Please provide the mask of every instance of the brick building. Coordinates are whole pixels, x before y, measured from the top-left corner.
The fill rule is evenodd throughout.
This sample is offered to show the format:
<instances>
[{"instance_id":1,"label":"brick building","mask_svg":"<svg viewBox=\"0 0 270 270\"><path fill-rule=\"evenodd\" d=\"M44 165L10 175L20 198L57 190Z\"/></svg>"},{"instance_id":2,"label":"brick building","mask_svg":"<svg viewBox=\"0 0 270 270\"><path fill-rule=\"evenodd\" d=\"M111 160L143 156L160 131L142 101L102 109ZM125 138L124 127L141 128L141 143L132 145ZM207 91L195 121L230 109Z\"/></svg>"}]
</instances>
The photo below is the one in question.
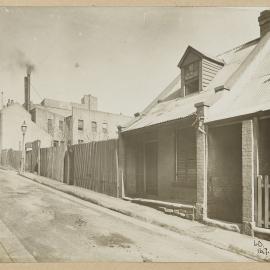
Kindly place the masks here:
<instances>
[{"instance_id":1,"label":"brick building","mask_svg":"<svg viewBox=\"0 0 270 270\"><path fill-rule=\"evenodd\" d=\"M31 113L32 119L36 124L53 137L54 145L65 144L75 144L93 141L104 140L118 137L118 131L117 126L126 124L132 118L121 114L116 114L100 111L97 109L97 98L90 95L86 95L81 99L81 103L78 103L59 101L51 99L45 99L39 104L32 105Z\"/></svg>"},{"instance_id":2,"label":"brick building","mask_svg":"<svg viewBox=\"0 0 270 270\"><path fill-rule=\"evenodd\" d=\"M129 125L122 127L120 135L120 143L121 149L120 160L123 172L125 192L129 196L180 203L188 205L196 205L196 218L200 220L213 219L233 223L240 227L243 233L250 234L260 226L257 221L259 216L256 193L258 195L257 176L270 175L270 135L270 10L261 12L259 19L260 37L230 50L215 57L209 55L189 46L184 53L178 65L180 74L142 113L138 114ZM269 196L268 189L264 188L265 196L264 218L269 220ZM266 222L263 228L269 228Z\"/></svg>"}]
</instances>

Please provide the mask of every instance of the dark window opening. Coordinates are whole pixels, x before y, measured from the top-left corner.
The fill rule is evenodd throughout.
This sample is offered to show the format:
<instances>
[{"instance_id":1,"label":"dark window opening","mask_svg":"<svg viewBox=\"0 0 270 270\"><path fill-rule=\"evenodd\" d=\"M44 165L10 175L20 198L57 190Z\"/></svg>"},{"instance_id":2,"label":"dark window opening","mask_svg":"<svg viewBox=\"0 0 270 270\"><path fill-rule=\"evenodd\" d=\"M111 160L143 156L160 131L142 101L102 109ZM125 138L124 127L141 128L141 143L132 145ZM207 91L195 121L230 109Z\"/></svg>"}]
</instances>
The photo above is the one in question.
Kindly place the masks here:
<instances>
[{"instance_id":1,"label":"dark window opening","mask_svg":"<svg viewBox=\"0 0 270 270\"><path fill-rule=\"evenodd\" d=\"M102 126L102 130L104 134L107 134L108 132L108 123L103 123Z\"/></svg>"},{"instance_id":2,"label":"dark window opening","mask_svg":"<svg viewBox=\"0 0 270 270\"><path fill-rule=\"evenodd\" d=\"M92 132L97 132L97 122L93 121L92 121L91 125L92 129Z\"/></svg>"},{"instance_id":3,"label":"dark window opening","mask_svg":"<svg viewBox=\"0 0 270 270\"><path fill-rule=\"evenodd\" d=\"M78 130L83 130L84 128L84 121L82 120L78 120Z\"/></svg>"},{"instance_id":4,"label":"dark window opening","mask_svg":"<svg viewBox=\"0 0 270 270\"><path fill-rule=\"evenodd\" d=\"M53 142L53 146L55 147L59 146L59 141L55 140Z\"/></svg>"},{"instance_id":5,"label":"dark window opening","mask_svg":"<svg viewBox=\"0 0 270 270\"><path fill-rule=\"evenodd\" d=\"M189 80L185 82L185 95L187 95L197 92L199 92L199 80L198 78L196 79Z\"/></svg>"},{"instance_id":6,"label":"dark window opening","mask_svg":"<svg viewBox=\"0 0 270 270\"><path fill-rule=\"evenodd\" d=\"M53 128L52 119L48 119L48 131L49 133L52 132Z\"/></svg>"},{"instance_id":7,"label":"dark window opening","mask_svg":"<svg viewBox=\"0 0 270 270\"><path fill-rule=\"evenodd\" d=\"M59 130L63 131L64 122L61 120L59 120Z\"/></svg>"},{"instance_id":8,"label":"dark window opening","mask_svg":"<svg viewBox=\"0 0 270 270\"><path fill-rule=\"evenodd\" d=\"M188 95L194 93L199 92L199 62L197 61L198 62L194 62L188 65L183 68L184 76L184 82L183 82L185 90L185 95Z\"/></svg>"}]
</instances>

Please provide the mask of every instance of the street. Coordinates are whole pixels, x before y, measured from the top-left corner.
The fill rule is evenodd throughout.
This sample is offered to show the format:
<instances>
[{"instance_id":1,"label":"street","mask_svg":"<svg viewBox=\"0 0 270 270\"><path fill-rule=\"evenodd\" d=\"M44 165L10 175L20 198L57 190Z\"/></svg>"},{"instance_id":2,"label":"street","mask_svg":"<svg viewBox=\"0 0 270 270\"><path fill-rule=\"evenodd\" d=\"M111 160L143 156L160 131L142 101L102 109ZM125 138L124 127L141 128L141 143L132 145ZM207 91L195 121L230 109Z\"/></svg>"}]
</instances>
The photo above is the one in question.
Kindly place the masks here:
<instances>
[{"instance_id":1,"label":"street","mask_svg":"<svg viewBox=\"0 0 270 270\"><path fill-rule=\"evenodd\" d=\"M200 262L242 262L251 261L244 257L203 243L186 236L175 233L154 225L146 223L76 198L70 195L49 188L7 171L0 170L0 220L34 258L38 262L110 262L114 261L123 262ZM0 234L5 233L2 229Z\"/></svg>"}]
</instances>

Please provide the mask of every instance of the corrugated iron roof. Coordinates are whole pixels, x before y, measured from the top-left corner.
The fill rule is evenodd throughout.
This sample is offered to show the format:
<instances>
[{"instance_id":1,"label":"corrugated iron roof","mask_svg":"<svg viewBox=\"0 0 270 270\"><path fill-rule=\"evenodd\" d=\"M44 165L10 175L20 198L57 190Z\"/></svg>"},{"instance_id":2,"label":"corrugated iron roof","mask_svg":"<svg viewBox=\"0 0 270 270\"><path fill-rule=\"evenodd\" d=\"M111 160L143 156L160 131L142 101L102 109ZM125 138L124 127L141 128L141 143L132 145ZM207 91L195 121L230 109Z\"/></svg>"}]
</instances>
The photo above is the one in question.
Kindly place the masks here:
<instances>
[{"instance_id":1,"label":"corrugated iron roof","mask_svg":"<svg viewBox=\"0 0 270 270\"><path fill-rule=\"evenodd\" d=\"M156 104L145 114L138 117L133 120L129 126L123 129L124 132L158 124L170 121L187 117L195 113L196 109L194 105L199 102L207 101L207 102L212 104L216 102L221 95L215 93L215 88L222 85L225 85L228 80L230 80L233 75L239 68L247 57L253 51L257 44L259 40L254 40L221 55L220 56L226 63L224 67L220 70L218 72L214 79L210 83L207 88L207 89L199 93L190 95L185 97L181 97L171 100L161 102ZM169 94L173 97L173 93ZM176 91L179 91L178 87Z\"/></svg>"},{"instance_id":2,"label":"corrugated iron roof","mask_svg":"<svg viewBox=\"0 0 270 270\"><path fill-rule=\"evenodd\" d=\"M270 34L267 34L257 45L250 55L251 61L246 60L243 64L245 69L239 77L237 81L235 81L228 93L227 93L217 102L210 108L205 122L212 122L253 113L260 111L270 110Z\"/></svg>"},{"instance_id":3,"label":"corrugated iron roof","mask_svg":"<svg viewBox=\"0 0 270 270\"><path fill-rule=\"evenodd\" d=\"M177 99L159 103L150 110L146 115L142 115L139 119L130 126L123 131L125 131L142 128L143 127L150 126L170 121L187 117L195 113L196 109L193 105L199 102L206 101L209 97L209 92L204 91L199 94L190 95L184 98L179 98Z\"/></svg>"}]
</instances>

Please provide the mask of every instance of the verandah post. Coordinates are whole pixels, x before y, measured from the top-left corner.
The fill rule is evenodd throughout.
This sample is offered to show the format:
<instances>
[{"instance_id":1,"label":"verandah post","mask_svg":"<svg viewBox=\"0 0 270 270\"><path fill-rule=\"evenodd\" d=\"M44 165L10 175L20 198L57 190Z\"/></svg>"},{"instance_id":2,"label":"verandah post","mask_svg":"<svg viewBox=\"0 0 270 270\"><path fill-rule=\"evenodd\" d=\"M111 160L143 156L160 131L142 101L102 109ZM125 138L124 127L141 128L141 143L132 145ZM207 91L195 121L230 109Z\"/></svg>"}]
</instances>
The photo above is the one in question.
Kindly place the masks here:
<instances>
[{"instance_id":1,"label":"verandah post","mask_svg":"<svg viewBox=\"0 0 270 270\"><path fill-rule=\"evenodd\" d=\"M197 109L197 129L196 133L197 155L197 191L196 214L196 220L202 220L207 217L207 160L208 156L207 151L207 131L204 124L204 119L209 105L203 102L194 104Z\"/></svg>"},{"instance_id":2,"label":"verandah post","mask_svg":"<svg viewBox=\"0 0 270 270\"><path fill-rule=\"evenodd\" d=\"M258 174L258 121L255 117L254 119L244 120L242 123L242 188L243 186L242 195L242 233L253 236L254 234L253 229L255 225L255 203L254 185L255 175Z\"/></svg>"}]
</instances>

